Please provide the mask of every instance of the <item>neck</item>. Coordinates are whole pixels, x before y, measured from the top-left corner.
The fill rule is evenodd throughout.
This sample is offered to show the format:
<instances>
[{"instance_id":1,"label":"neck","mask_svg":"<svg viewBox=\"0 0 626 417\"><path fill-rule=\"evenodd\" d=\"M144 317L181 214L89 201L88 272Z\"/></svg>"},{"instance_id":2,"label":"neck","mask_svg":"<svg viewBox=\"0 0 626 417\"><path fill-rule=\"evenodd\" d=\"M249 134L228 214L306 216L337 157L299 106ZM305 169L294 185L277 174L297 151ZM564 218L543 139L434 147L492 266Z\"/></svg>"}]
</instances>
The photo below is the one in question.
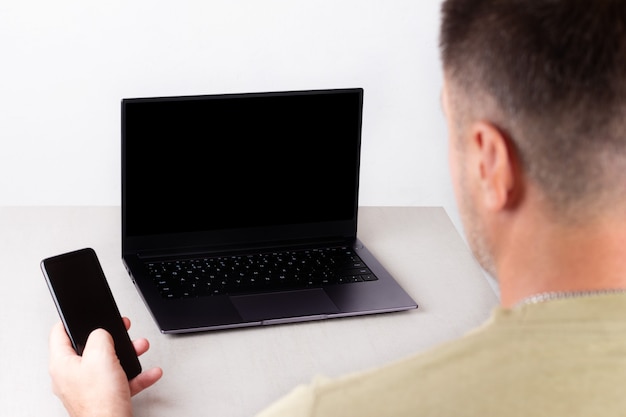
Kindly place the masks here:
<instances>
[{"instance_id":1,"label":"neck","mask_svg":"<svg viewBox=\"0 0 626 417\"><path fill-rule=\"evenodd\" d=\"M607 216L583 225L562 225L536 218L527 218L512 226L508 239L509 243L498 257L497 267L501 296L501 304L505 307L511 307L526 298L539 294L551 292L567 293L626 289L626 224L622 218L618 219Z\"/></svg>"}]
</instances>

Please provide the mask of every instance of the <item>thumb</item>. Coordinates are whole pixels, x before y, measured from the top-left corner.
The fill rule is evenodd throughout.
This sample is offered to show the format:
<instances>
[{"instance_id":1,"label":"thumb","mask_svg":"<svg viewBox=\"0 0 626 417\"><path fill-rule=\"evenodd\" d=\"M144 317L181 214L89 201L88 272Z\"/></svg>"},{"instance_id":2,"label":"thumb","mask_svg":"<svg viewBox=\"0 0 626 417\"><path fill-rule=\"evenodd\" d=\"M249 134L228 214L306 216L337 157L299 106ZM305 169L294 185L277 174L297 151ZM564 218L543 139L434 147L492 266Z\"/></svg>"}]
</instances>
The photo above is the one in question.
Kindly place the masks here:
<instances>
[{"instance_id":1,"label":"thumb","mask_svg":"<svg viewBox=\"0 0 626 417\"><path fill-rule=\"evenodd\" d=\"M83 360L88 359L93 356L113 357L117 359L114 342L112 336L106 330L99 328L91 332L87 340L83 354Z\"/></svg>"}]
</instances>

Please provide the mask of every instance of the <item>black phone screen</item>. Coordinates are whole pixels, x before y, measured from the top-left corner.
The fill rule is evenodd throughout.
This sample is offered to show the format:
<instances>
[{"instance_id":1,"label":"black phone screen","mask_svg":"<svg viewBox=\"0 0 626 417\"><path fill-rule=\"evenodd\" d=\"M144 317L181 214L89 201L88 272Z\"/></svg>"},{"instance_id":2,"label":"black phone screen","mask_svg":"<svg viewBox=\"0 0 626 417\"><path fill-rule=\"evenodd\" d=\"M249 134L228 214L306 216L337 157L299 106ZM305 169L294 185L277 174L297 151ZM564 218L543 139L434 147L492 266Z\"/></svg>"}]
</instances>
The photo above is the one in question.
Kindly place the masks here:
<instances>
[{"instance_id":1,"label":"black phone screen","mask_svg":"<svg viewBox=\"0 0 626 417\"><path fill-rule=\"evenodd\" d=\"M90 248L86 248L45 259L40 264L60 316L67 332L77 353L81 356L89 334L98 327L106 330L112 335L115 345L116 354L129 380L141 372L141 366L118 309L95 251Z\"/></svg>"}]
</instances>

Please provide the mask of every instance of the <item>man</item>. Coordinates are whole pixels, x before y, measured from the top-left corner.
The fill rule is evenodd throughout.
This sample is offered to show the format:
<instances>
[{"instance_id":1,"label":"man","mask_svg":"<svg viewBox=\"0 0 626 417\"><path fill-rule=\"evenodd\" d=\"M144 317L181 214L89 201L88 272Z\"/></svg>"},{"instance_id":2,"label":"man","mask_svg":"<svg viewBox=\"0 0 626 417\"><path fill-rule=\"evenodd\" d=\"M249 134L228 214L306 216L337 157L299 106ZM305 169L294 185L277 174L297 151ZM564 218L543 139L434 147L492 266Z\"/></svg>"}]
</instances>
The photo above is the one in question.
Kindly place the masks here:
<instances>
[{"instance_id":1,"label":"man","mask_svg":"<svg viewBox=\"0 0 626 417\"><path fill-rule=\"evenodd\" d=\"M626 415L626 395L622 392L626 374L626 2L615 0L446 0L442 7L441 48L445 82L442 98L449 129L450 165L455 191L470 246L484 268L499 280L502 304L484 325L459 340L381 368L333 380L320 380L297 389L260 415L268 416L609 416ZM91 337L81 361L71 350L61 325L54 328L51 339L51 373L55 390L73 416L92 415L80 409L103 410L102 415L131 416L130 396L158 380L160 369L147 371L129 384L122 380L107 334L101 331ZM94 386L75 382L104 366L105 380ZM146 350L145 341L138 341L138 354Z\"/></svg>"}]
</instances>

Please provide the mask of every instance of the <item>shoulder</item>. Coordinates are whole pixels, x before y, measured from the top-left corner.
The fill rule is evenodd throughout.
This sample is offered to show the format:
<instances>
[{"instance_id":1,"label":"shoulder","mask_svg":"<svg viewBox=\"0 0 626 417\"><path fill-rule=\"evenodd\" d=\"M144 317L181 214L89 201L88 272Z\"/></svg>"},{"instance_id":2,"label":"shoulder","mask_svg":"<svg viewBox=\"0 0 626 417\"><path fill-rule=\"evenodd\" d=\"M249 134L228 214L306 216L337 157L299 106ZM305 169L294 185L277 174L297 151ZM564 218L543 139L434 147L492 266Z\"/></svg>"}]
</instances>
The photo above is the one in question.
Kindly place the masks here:
<instances>
[{"instance_id":1,"label":"shoulder","mask_svg":"<svg viewBox=\"0 0 626 417\"><path fill-rule=\"evenodd\" d=\"M614 411L626 409L626 398L618 392L621 385L618 381L626 377L626 363L610 361L616 349L626 353L626 341L615 327L606 324L615 322L613 309L603 307L596 321L585 306L558 303L513 310L497 309L486 324L461 338L378 368L334 379L319 378L308 385L299 387L264 413L261 417L336 416L346 415L373 416L389 415L400 416L462 416L507 415L511 416L586 415L584 410L594 407L602 411L601 415L621 415ZM580 383L581 379L594 382L593 387ZM614 320L606 320L607 313ZM618 327L626 321L623 317Z\"/></svg>"},{"instance_id":2,"label":"shoulder","mask_svg":"<svg viewBox=\"0 0 626 417\"><path fill-rule=\"evenodd\" d=\"M288 395L263 412L257 417L336 416L345 415L348 409L350 415L369 416L393 415L397 416L414 415L416 410L427 410L431 407L438 408L445 393L449 391L451 381L457 381L465 375L471 375L477 371L476 355L491 356L485 351L497 348L486 344L485 333L489 334L490 325L473 332L462 338L439 346L431 350L413 355L381 367L348 375L335 379L318 377L310 384L297 387Z\"/></svg>"}]
</instances>

